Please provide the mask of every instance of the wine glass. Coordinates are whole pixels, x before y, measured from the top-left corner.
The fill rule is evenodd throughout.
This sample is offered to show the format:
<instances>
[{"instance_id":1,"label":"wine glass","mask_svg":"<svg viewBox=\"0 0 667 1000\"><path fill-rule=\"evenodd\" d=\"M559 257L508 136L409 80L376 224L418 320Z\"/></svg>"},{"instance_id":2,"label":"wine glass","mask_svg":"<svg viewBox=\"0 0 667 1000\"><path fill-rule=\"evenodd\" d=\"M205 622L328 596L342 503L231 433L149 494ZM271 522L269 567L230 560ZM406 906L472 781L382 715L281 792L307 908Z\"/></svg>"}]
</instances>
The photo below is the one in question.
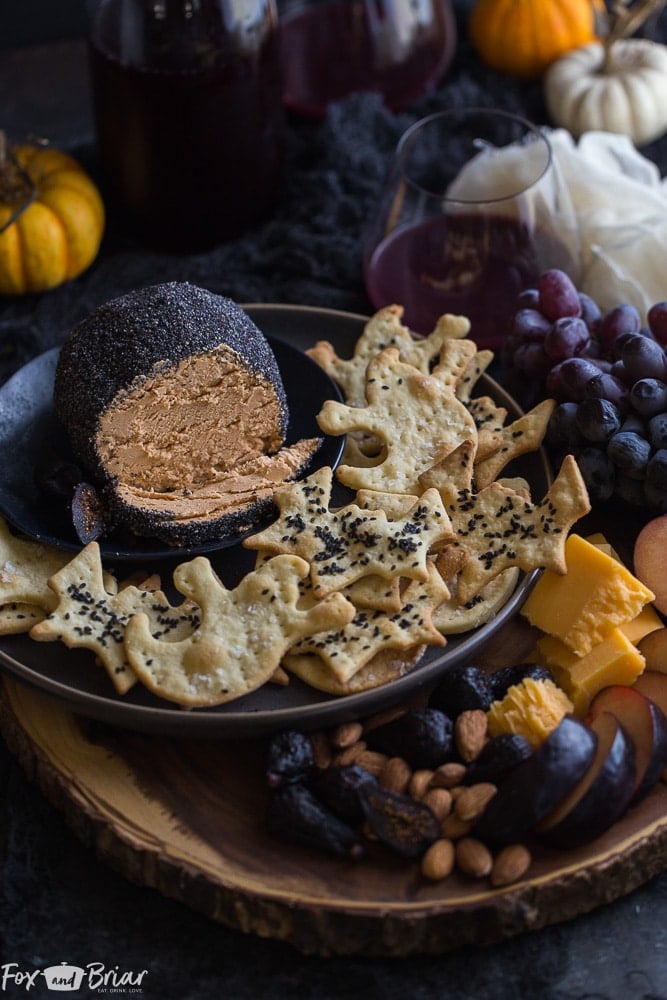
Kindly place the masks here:
<instances>
[{"instance_id":1,"label":"wine glass","mask_svg":"<svg viewBox=\"0 0 667 1000\"><path fill-rule=\"evenodd\" d=\"M380 202L368 229L364 247L364 272L368 295L376 309L394 303L404 306L404 322L417 333L428 334L441 314L449 313L467 316L471 323L470 336L482 347L496 350L501 346L520 292L535 283L540 271L552 266L564 269L576 280L578 259L573 215L545 133L520 116L500 110L473 108L439 112L413 124L400 139Z\"/></svg>"},{"instance_id":2,"label":"wine glass","mask_svg":"<svg viewBox=\"0 0 667 1000\"><path fill-rule=\"evenodd\" d=\"M449 0L279 0L279 9L285 104L290 108L308 116L322 117L329 103L342 98L354 91L379 91L392 111L405 108L425 95L440 79L448 67L456 47L456 23Z\"/></svg>"}]
</instances>

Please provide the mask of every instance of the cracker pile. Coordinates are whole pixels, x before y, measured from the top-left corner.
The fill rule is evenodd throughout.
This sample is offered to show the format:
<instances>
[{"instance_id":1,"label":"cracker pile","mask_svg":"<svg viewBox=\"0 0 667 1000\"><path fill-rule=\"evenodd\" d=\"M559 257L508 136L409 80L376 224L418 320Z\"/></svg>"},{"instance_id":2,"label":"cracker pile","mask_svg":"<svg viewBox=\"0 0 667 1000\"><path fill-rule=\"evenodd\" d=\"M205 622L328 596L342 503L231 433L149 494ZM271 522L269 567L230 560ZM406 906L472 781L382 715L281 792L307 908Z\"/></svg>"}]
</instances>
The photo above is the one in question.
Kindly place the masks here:
<instances>
[{"instance_id":1,"label":"cracker pile","mask_svg":"<svg viewBox=\"0 0 667 1000\"><path fill-rule=\"evenodd\" d=\"M327 467L276 492L277 517L268 527L244 540L243 546L256 552L256 567L232 590L227 589L204 556L178 565L173 582L183 601L171 606L159 578L118 581L103 570L98 543L92 542L74 557L16 537L0 519L0 634L27 632L38 642L56 641L92 650L119 695L140 682L156 695L185 708L210 707L241 697L269 681L286 685L292 674L317 689L339 696L386 684L412 669L429 646L445 646L447 635L474 629L489 620L510 596L521 572L543 567L565 574L565 543L570 527L589 510L588 496L575 460L568 455L546 495L534 501L526 481L499 478L509 461L541 444L554 403L549 400L508 424L506 411L487 396L474 396L476 383L493 358L468 339L468 320L445 314L428 337L416 339L402 322L403 308L391 305L369 319L350 359L340 358L331 344L321 341L308 352L339 385L345 402L327 401L316 419L325 434L347 435L343 461L334 474L351 498L342 506L333 502L334 472Z\"/></svg>"}]
</instances>

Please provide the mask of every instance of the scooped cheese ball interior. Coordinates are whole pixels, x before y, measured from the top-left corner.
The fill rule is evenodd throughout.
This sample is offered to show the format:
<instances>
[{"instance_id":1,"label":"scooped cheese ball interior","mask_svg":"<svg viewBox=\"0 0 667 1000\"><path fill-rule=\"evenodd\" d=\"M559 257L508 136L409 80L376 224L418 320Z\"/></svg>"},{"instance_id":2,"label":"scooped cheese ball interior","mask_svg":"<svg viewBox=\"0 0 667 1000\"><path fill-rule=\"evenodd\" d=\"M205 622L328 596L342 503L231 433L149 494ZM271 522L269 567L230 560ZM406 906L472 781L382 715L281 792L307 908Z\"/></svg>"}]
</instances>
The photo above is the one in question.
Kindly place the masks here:
<instances>
[{"instance_id":1,"label":"scooped cheese ball interior","mask_svg":"<svg viewBox=\"0 0 667 1000\"><path fill-rule=\"evenodd\" d=\"M137 290L100 306L69 334L58 361L54 391L55 412L67 431L75 455L96 483L104 488L118 520L137 532L176 542L200 540L221 530L220 517L227 519L242 507L244 528L254 501L270 498L282 475L295 475L316 449L317 441L300 442L296 453L282 448L288 425L288 407L280 372L269 343L244 310L233 301L187 283L173 282Z\"/></svg>"}]
</instances>

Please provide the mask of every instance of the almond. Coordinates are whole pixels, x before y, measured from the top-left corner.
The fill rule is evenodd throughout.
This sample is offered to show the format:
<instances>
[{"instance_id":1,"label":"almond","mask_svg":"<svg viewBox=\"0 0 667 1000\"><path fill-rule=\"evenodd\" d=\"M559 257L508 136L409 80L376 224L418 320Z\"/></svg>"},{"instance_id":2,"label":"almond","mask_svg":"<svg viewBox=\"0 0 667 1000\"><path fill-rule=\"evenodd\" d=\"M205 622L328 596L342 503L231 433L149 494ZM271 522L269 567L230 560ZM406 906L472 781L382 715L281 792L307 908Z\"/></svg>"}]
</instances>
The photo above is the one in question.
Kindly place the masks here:
<instances>
[{"instance_id":1,"label":"almond","mask_svg":"<svg viewBox=\"0 0 667 1000\"><path fill-rule=\"evenodd\" d=\"M488 804L497 792L497 787L490 782L480 782L467 787L457 796L454 807L457 816L463 821L474 821L480 817Z\"/></svg>"},{"instance_id":2,"label":"almond","mask_svg":"<svg viewBox=\"0 0 667 1000\"><path fill-rule=\"evenodd\" d=\"M454 867L455 859L455 850L454 845L450 840L442 838L431 844L424 854L421 860L421 872L423 876L434 881L439 881L450 875Z\"/></svg>"},{"instance_id":3,"label":"almond","mask_svg":"<svg viewBox=\"0 0 667 1000\"><path fill-rule=\"evenodd\" d=\"M433 787L442 787L450 789L461 784L465 776L467 770L465 765L458 762L449 762L439 766L433 773L432 784Z\"/></svg>"},{"instance_id":4,"label":"almond","mask_svg":"<svg viewBox=\"0 0 667 1000\"><path fill-rule=\"evenodd\" d=\"M377 778L380 775L387 761L387 755L372 750L364 749L356 758L355 763Z\"/></svg>"},{"instance_id":5,"label":"almond","mask_svg":"<svg viewBox=\"0 0 667 1000\"><path fill-rule=\"evenodd\" d=\"M402 758L398 757L390 757L385 763L379 775L379 782L381 786L387 790L403 794L407 791L412 775L412 769L408 763Z\"/></svg>"},{"instance_id":6,"label":"almond","mask_svg":"<svg viewBox=\"0 0 667 1000\"><path fill-rule=\"evenodd\" d=\"M456 840L467 835L470 831L472 827L472 823L460 819L455 812L451 812L444 820L441 825L441 831L444 837L449 839Z\"/></svg>"},{"instance_id":7,"label":"almond","mask_svg":"<svg viewBox=\"0 0 667 1000\"><path fill-rule=\"evenodd\" d=\"M456 747L463 761L470 763L478 757L487 739L487 717L485 712L480 709L462 711L456 718L454 731Z\"/></svg>"},{"instance_id":8,"label":"almond","mask_svg":"<svg viewBox=\"0 0 667 1000\"><path fill-rule=\"evenodd\" d=\"M363 728L360 722L350 722L339 725L330 735L330 741L332 746L337 749L344 749L349 747L356 743L361 739L363 732Z\"/></svg>"},{"instance_id":9,"label":"almond","mask_svg":"<svg viewBox=\"0 0 667 1000\"><path fill-rule=\"evenodd\" d=\"M338 766L344 766L357 763L360 755L366 751L367 745L364 740L360 740L350 746L341 750L334 756L333 763Z\"/></svg>"},{"instance_id":10,"label":"almond","mask_svg":"<svg viewBox=\"0 0 667 1000\"><path fill-rule=\"evenodd\" d=\"M423 796L421 801L429 807L439 821L441 822L450 814L452 806L452 798L450 793L447 789L441 788L430 788Z\"/></svg>"},{"instance_id":11,"label":"almond","mask_svg":"<svg viewBox=\"0 0 667 1000\"><path fill-rule=\"evenodd\" d=\"M512 883L523 877L528 870L532 861L531 853L523 844L512 844L502 849L494 859L490 876L491 885L495 887L501 887Z\"/></svg>"},{"instance_id":12,"label":"almond","mask_svg":"<svg viewBox=\"0 0 667 1000\"><path fill-rule=\"evenodd\" d=\"M433 775L433 771L428 769L420 769L413 772L408 789L410 795L414 798L421 799L431 785Z\"/></svg>"},{"instance_id":13,"label":"almond","mask_svg":"<svg viewBox=\"0 0 667 1000\"><path fill-rule=\"evenodd\" d=\"M331 765L333 756L331 746L328 738L326 734L320 731L311 733L310 736L313 752L315 766L320 769L326 769Z\"/></svg>"},{"instance_id":14,"label":"almond","mask_svg":"<svg viewBox=\"0 0 667 1000\"><path fill-rule=\"evenodd\" d=\"M486 877L491 872L493 864L493 858L489 850L484 843L472 837L464 837L455 844L455 857L457 866L464 874L476 878Z\"/></svg>"}]
</instances>

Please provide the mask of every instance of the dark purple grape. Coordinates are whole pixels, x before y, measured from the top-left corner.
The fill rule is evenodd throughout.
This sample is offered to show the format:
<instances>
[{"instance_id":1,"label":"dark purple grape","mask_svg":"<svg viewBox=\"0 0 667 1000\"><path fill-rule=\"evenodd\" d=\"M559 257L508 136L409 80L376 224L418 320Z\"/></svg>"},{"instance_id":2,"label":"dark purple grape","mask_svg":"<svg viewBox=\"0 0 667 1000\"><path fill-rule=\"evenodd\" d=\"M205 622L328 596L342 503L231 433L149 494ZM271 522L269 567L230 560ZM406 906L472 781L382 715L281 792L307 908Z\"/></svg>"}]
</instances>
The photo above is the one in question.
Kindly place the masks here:
<instances>
[{"instance_id":1,"label":"dark purple grape","mask_svg":"<svg viewBox=\"0 0 667 1000\"><path fill-rule=\"evenodd\" d=\"M517 309L529 308L530 309L539 309L539 303L540 299L538 289L534 287L530 287L522 290L517 297L516 304Z\"/></svg>"},{"instance_id":2,"label":"dark purple grape","mask_svg":"<svg viewBox=\"0 0 667 1000\"><path fill-rule=\"evenodd\" d=\"M582 401L578 407L576 417L576 423L581 433L587 441L597 444L602 444L606 442L621 428L621 415L613 403L605 399L590 397Z\"/></svg>"},{"instance_id":3,"label":"dark purple grape","mask_svg":"<svg viewBox=\"0 0 667 1000\"><path fill-rule=\"evenodd\" d=\"M554 410L549 421L546 438L548 444L554 448L564 453L570 452L574 453L581 447L583 439L576 420L578 404L569 400L558 405Z\"/></svg>"},{"instance_id":4,"label":"dark purple grape","mask_svg":"<svg viewBox=\"0 0 667 1000\"><path fill-rule=\"evenodd\" d=\"M635 478L640 478L644 476L651 453L651 446L645 438L635 432L627 431L620 431L609 440L607 447L607 455L617 468L628 477Z\"/></svg>"},{"instance_id":5,"label":"dark purple grape","mask_svg":"<svg viewBox=\"0 0 667 1000\"><path fill-rule=\"evenodd\" d=\"M577 462L592 502L604 502L610 499L614 491L615 473L614 465L603 450L591 446L582 450L577 456Z\"/></svg>"},{"instance_id":6,"label":"dark purple grape","mask_svg":"<svg viewBox=\"0 0 667 1000\"><path fill-rule=\"evenodd\" d=\"M635 307L625 302L614 307L604 314L600 321L597 331L597 337L605 354L613 354L617 340L625 334L638 333L641 327L641 316Z\"/></svg>"},{"instance_id":7,"label":"dark purple grape","mask_svg":"<svg viewBox=\"0 0 667 1000\"><path fill-rule=\"evenodd\" d=\"M559 269L548 269L541 274L538 280L540 311L551 321L567 316L580 316L582 308L578 292L571 278L563 271Z\"/></svg>"},{"instance_id":8,"label":"dark purple grape","mask_svg":"<svg viewBox=\"0 0 667 1000\"><path fill-rule=\"evenodd\" d=\"M644 490L646 499L652 507L661 512L667 511L667 449L659 449L650 459L646 468L646 476L644 484Z\"/></svg>"},{"instance_id":9,"label":"dark purple grape","mask_svg":"<svg viewBox=\"0 0 667 1000\"><path fill-rule=\"evenodd\" d=\"M644 422L638 414L630 412L625 417L621 426L620 431L624 432L631 431L636 433L643 437L647 436L645 432L645 426Z\"/></svg>"},{"instance_id":10,"label":"dark purple grape","mask_svg":"<svg viewBox=\"0 0 667 1000\"><path fill-rule=\"evenodd\" d=\"M637 412L644 418L649 418L667 410L667 384L660 380L652 378L643 378L634 383L630 393L631 402Z\"/></svg>"},{"instance_id":11,"label":"dark purple grape","mask_svg":"<svg viewBox=\"0 0 667 1000\"><path fill-rule=\"evenodd\" d=\"M647 317L648 324L651 331L656 340L662 345L667 345L667 301L661 301L652 305L648 312Z\"/></svg>"},{"instance_id":12,"label":"dark purple grape","mask_svg":"<svg viewBox=\"0 0 667 1000\"><path fill-rule=\"evenodd\" d=\"M580 357L575 357L561 362L550 371L547 377L546 388L549 395L557 399L581 402L586 396L586 386L589 380L599 374L599 369L593 361Z\"/></svg>"},{"instance_id":13,"label":"dark purple grape","mask_svg":"<svg viewBox=\"0 0 667 1000\"><path fill-rule=\"evenodd\" d=\"M580 317L569 316L557 319L547 331L544 337L544 350L554 362L558 362L574 357L584 352L590 340L590 333L584 321Z\"/></svg>"},{"instance_id":14,"label":"dark purple grape","mask_svg":"<svg viewBox=\"0 0 667 1000\"><path fill-rule=\"evenodd\" d=\"M513 321L511 335L518 343L531 342L537 342L542 343L551 328L551 323L537 309L523 308L516 312Z\"/></svg>"},{"instance_id":15,"label":"dark purple grape","mask_svg":"<svg viewBox=\"0 0 667 1000\"><path fill-rule=\"evenodd\" d=\"M516 369L530 378L541 380L545 378L552 366L552 362L544 351L542 343L534 342L521 342L513 353L513 364Z\"/></svg>"},{"instance_id":16,"label":"dark purple grape","mask_svg":"<svg viewBox=\"0 0 667 1000\"><path fill-rule=\"evenodd\" d=\"M602 313L597 303L589 296L585 293L580 292L579 297L581 308L581 317L591 333L595 333L599 326L602 317Z\"/></svg>"},{"instance_id":17,"label":"dark purple grape","mask_svg":"<svg viewBox=\"0 0 667 1000\"><path fill-rule=\"evenodd\" d=\"M635 379L630 374L626 368L622 360L617 360L612 365L610 372L610 374L629 389L631 389Z\"/></svg>"},{"instance_id":18,"label":"dark purple grape","mask_svg":"<svg viewBox=\"0 0 667 1000\"><path fill-rule=\"evenodd\" d=\"M633 383L641 379L667 379L667 361L662 347L655 341L651 340L644 336L639 334L625 338L621 350L621 359L629 377L633 379Z\"/></svg>"},{"instance_id":19,"label":"dark purple grape","mask_svg":"<svg viewBox=\"0 0 667 1000\"><path fill-rule=\"evenodd\" d=\"M611 374L602 372L594 376L586 383L585 390L586 396L608 400L614 404L621 413L626 413L630 405L628 389L621 381Z\"/></svg>"},{"instance_id":20,"label":"dark purple grape","mask_svg":"<svg viewBox=\"0 0 667 1000\"><path fill-rule=\"evenodd\" d=\"M655 415L649 420L647 428L647 435L652 447L657 450L667 448L667 412L663 412Z\"/></svg>"},{"instance_id":21,"label":"dark purple grape","mask_svg":"<svg viewBox=\"0 0 667 1000\"><path fill-rule=\"evenodd\" d=\"M645 495L643 479L633 478L625 475L617 470L615 479L614 496L618 499L633 506L644 506L645 502Z\"/></svg>"}]
</instances>

